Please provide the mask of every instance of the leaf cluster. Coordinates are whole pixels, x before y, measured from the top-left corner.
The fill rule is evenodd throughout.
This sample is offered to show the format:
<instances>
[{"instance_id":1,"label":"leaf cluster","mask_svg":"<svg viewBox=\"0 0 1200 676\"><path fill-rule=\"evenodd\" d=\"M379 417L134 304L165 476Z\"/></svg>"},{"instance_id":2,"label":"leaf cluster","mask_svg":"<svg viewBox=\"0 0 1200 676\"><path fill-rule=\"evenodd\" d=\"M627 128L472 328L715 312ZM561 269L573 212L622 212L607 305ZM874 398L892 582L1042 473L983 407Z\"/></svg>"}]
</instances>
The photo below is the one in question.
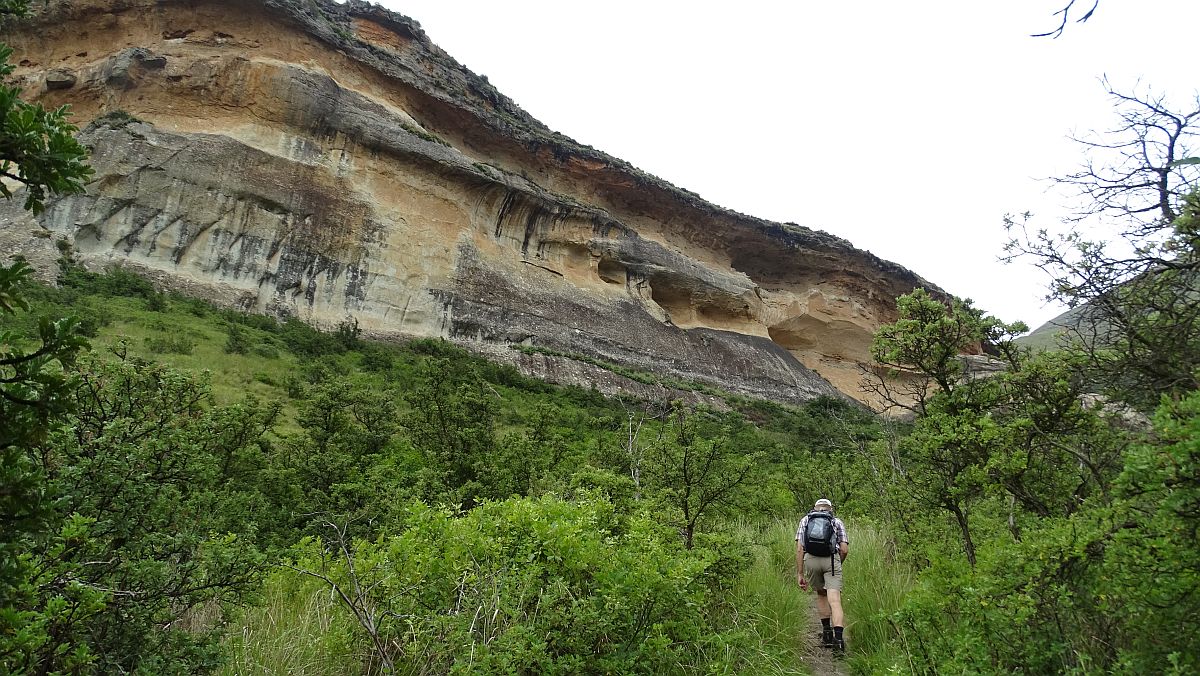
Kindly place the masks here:
<instances>
[{"instance_id":1,"label":"leaf cluster","mask_svg":"<svg viewBox=\"0 0 1200 676\"><path fill-rule=\"evenodd\" d=\"M68 122L69 113L66 105L50 111L39 104L31 104L21 100L19 87L0 84L0 176L23 184L26 190L24 207L36 214L44 210L47 197L53 194L64 195L81 192L93 172L86 163L87 151L73 136L78 129ZM6 78L15 68L8 62L13 49L0 44L0 78ZM13 196L11 187L0 181L0 195L8 199ZM10 3L6 9L27 3Z\"/></svg>"}]
</instances>

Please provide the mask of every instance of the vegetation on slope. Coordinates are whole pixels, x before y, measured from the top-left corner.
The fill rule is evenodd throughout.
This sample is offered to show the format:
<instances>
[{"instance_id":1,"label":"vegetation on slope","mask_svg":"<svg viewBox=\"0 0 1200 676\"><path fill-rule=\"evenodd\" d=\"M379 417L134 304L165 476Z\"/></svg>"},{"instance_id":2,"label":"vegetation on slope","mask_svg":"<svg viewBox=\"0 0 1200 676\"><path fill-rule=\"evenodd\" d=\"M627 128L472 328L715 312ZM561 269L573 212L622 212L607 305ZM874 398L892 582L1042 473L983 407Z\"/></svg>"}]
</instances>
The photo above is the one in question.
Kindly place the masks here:
<instances>
[{"instance_id":1,"label":"vegetation on slope","mask_svg":"<svg viewBox=\"0 0 1200 676\"><path fill-rule=\"evenodd\" d=\"M65 252L58 288L23 283L13 286L33 307L6 320L13 345L36 345L38 315L76 314L92 349L68 370L67 413L44 440L26 448L53 500L49 527L27 542L32 561L59 566L50 578L34 580L22 607L66 620L41 626L41 638L8 649L9 668L186 671L278 659L268 670L325 669L332 653L364 670L496 672L654 671L795 672L805 652L797 632L809 622L799 593L785 617L767 613L789 581L790 533L780 555L767 556L766 540L793 527L794 516L827 489L851 510L868 510L873 491L847 489L852 479L832 471L880 433L869 415L839 400L818 400L800 410L738 399L739 411L688 410L672 404L607 399L590 390L550 386L436 340L377 345L360 340L352 321L324 334L305 325L215 309L199 301L161 294L145 281L118 268L100 275L78 268ZM294 653L288 633L311 630L323 651ZM785 524L773 530L735 525L747 518Z\"/></svg>"}]
</instances>

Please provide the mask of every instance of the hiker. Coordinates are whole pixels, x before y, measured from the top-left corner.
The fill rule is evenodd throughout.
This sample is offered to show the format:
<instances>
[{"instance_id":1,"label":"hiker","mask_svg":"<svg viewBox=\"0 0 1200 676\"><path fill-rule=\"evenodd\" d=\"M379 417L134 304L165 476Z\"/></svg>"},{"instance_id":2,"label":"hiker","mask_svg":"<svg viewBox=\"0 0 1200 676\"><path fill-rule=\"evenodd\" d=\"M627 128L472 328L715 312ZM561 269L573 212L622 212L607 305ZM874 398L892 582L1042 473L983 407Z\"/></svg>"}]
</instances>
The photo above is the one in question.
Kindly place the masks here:
<instances>
[{"instance_id":1,"label":"hiker","mask_svg":"<svg viewBox=\"0 0 1200 676\"><path fill-rule=\"evenodd\" d=\"M796 535L796 561L797 581L800 588L807 591L811 587L817 594L817 606L822 625L822 643L824 647L832 649L836 655L845 655L844 618L841 601L842 581L842 565L848 555L849 542L844 522L834 516L832 502L822 497L814 504L814 509L801 520Z\"/></svg>"}]
</instances>

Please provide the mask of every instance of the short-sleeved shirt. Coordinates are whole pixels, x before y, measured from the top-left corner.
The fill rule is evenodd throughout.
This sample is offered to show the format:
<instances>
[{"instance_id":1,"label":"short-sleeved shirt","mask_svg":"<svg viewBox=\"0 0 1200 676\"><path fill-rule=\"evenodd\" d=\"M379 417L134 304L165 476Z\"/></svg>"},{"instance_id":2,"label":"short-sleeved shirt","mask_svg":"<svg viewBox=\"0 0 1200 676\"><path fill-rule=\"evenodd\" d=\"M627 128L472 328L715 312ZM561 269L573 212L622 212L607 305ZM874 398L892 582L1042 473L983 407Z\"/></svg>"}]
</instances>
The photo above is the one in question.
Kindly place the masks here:
<instances>
[{"instance_id":1,"label":"short-sleeved shirt","mask_svg":"<svg viewBox=\"0 0 1200 676\"><path fill-rule=\"evenodd\" d=\"M835 544L839 545L844 542L849 546L849 541L846 528L844 522L840 519L834 516L833 520L835 532ZM804 531L809 521L809 515L806 515L801 521L797 529L795 538L798 542L802 539Z\"/></svg>"}]
</instances>

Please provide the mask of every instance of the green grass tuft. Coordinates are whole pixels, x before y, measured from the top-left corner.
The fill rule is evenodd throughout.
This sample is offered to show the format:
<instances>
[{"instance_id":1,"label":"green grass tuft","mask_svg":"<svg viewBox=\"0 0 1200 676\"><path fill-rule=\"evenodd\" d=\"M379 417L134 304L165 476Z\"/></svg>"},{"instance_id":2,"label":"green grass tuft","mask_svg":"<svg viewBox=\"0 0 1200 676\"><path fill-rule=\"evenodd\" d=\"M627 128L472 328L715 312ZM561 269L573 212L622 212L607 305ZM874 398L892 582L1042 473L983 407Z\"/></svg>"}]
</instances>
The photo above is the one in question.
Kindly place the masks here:
<instances>
[{"instance_id":1,"label":"green grass tuft","mask_svg":"<svg viewBox=\"0 0 1200 676\"><path fill-rule=\"evenodd\" d=\"M261 606L247 610L229 630L227 645L230 658L218 673L224 676L255 674L350 676L363 673L371 650L362 642L340 602L318 583L290 570L280 570L267 579L263 593Z\"/></svg>"}]
</instances>

